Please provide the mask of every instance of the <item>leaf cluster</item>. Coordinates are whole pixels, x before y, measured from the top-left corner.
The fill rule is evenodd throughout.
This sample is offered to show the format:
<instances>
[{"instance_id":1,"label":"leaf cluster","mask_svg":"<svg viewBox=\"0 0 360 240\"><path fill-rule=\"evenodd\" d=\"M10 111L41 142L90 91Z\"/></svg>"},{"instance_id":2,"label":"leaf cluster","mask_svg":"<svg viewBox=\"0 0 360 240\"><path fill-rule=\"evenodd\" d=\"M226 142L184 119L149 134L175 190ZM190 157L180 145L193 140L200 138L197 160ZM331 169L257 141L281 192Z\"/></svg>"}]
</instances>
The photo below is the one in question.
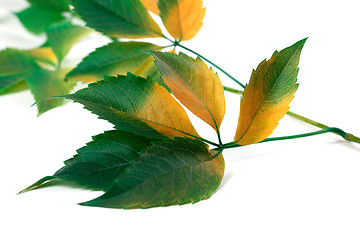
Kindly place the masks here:
<instances>
[{"instance_id":1,"label":"leaf cluster","mask_svg":"<svg viewBox=\"0 0 360 240\"><path fill-rule=\"evenodd\" d=\"M166 47L133 39L164 37L172 42L171 47L179 46L180 42L192 39L200 31L205 13L202 0L73 0L49 1L43 4L35 0L28 1L32 5L17 15L26 28L35 34L45 33L48 41L39 48L28 50L7 49L0 52L0 90L3 94L16 91L20 86L29 88L35 97L40 114L62 103L65 98L81 104L88 110L113 124L114 130L97 135L71 159L65 161L64 166L52 175L44 177L21 192L26 192L54 179L73 182L91 189L104 191L103 195L80 205L116 208L144 208L193 203L209 198L221 183L225 165L222 153L224 149L261 142L271 135L281 118L288 112L290 103L298 86L297 77L300 54L306 39L301 40L293 45L273 54L269 60L264 60L253 72L242 98L238 123L233 142L222 143L220 129L225 113L225 100L223 87L217 74L198 57L195 59L182 53L164 51ZM115 41L97 49L86 57L74 68L62 68L61 63L73 46L93 31L100 32ZM190 111L214 129L218 137L218 142L213 142L199 135L190 120L184 107ZM167 31L175 40L169 39L150 15L149 10L159 16ZM90 83L87 87L69 95L76 81ZM87 27L74 24L72 18L80 17ZM63 97L39 101L53 96ZM132 41L122 41L126 38Z\"/></svg>"}]
</instances>

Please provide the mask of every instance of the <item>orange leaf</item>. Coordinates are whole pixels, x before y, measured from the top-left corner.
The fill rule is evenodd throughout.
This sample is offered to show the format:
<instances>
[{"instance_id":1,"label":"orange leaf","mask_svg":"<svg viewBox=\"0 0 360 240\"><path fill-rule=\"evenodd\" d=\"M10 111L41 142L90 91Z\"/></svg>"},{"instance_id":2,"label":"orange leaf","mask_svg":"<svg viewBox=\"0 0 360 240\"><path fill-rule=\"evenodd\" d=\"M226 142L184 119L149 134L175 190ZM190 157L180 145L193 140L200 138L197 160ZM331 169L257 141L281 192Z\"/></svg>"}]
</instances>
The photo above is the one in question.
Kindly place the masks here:
<instances>
[{"instance_id":1,"label":"orange leaf","mask_svg":"<svg viewBox=\"0 0 360 240\"><path fill-rule=\"evenodd\" d=\"M160 12L160 16L166 28L171 35L175 38L180 41L185 41L194 38L201 28L203 24L203 20L205 15L205 8L203 8L203 4L202 0L159 0L158 5Z\"/></svg>"},{"instance_id":2,"label":"orange leaf","mask_svg":"<svg viewBox=\"0 0 360 240\"><path fill-rule=\"evenodd\" d=\"M236 144L245 145L256 143L262 141L271 134L278 124L278 121L289 111L289 105L293 98L294 94L298 87L297 81L298 65L301 51L305 43L306 38L279 52L275 52L269 61L264 60L252 74L249 84L245 88L244 94L241 100L240 113L235 139Z\"/></svg>"},{"instance_id":3,"label":"orange leaf","mask_svg":"<svg viewBox=\"0 0 360 240\"><path fill-rule=\"evenodd\" d=\"M155 62L159 70L166 85L170 88L177 99L193 113L211 126L217 131L220 126L225 113L225 104L224 91L219 78L217 74L203 62L200 58L194 59L182 53L178 55L170 53L155 52L151 52L155 58Z\"/></svg>"},{"instance_id":4,"label":"orange leaf","mask_svg":"<svg viewBox=\"0 0 360 240\"><path fill-rule=\"evenodd\" d=\"M150 11L157 15L159 15L159 10L157 4L158 1L156 0L140 0L145 7Z\"/></svg>"}]
</instances>

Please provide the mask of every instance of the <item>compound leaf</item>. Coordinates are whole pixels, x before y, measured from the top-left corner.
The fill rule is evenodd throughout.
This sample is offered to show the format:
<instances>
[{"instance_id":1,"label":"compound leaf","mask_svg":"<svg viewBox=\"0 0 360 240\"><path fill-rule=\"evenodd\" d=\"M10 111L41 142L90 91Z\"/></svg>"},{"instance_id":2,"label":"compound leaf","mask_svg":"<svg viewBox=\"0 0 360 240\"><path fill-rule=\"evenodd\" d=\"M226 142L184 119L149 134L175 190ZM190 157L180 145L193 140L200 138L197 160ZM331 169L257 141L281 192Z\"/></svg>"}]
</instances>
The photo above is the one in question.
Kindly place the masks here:
<instances>
[{"instance_id":1,"label":"compound leaf","mask_svg":"<svg viewBox=\"0 0 360 240\"><path fill-rule=\"evenodd\" d=\"M115 1L111 0L72 0L76 12L81 16L88 26L109 36L119 38L135 38L158 37L163 36L161 29L159 27L151 17L146 9L140 1L141 0L119 0Z\"/></svg>"},{"instance_id":2,"label":"compound leaf","mask_svg":"<svg viewBox=\"0 0 360 240\"><path fill-rule=\"evenodd\" d=\"M155 59L155 63L159 70L165 83L180 102L187 107L190 111L210 125L216 130L220 127L222 121L225 113L225 102L224 91L219 78L216 73L203 62L200 58L194 59L182 53L178 55L171 53L151 52Z\"/></svg>"},{"instance_id":3,"label":"compound leaf","mask_svg":"<svg viewBox=\"0 0 360 240\"><path fill-rule=\"evenodd\" d=\"M246 87L241 102L239 119L235 137L235 143L242 145L253 144L263 140L271 134L278 124L278 121L289 111L289 105L293 98L294 94L298 87L297 81L298 67L301 51L307 39L304 39L279 52L275 52L269 61L265 60L261 62L257 69L252 72L251 78L249 83Z\"/></svg>"},{"instance_id":4,"label":"compound leaf","mask_svg":"<svg viewBox=\"0 0 360 240\"><path fill-rule=\"evenodd\" d=\"M220 184L224 173L224 161L221 153L210 152L205 144L195 139L181 138L175 138L156 143L140 156L137 161L120 174L111 189L98 198L81 204L80 205L113 208L145 208L193 203L209 198L213 194Z\"/></svg>"},{"instance_id":5,"label":"compound leaf","mask_svg":"<svg viewBox=\"0 0 360 240\"><path fill-rule=\"evenodd\" d=\"M151 140L143 137L138 137L134 135L117 130L112 130L93 137L93 141L89 143L84 147L77 150L77 154L71 159L65 161L65 166L58 170L54 175L43 178L29 187L20 192L22 193L36 188L46 182L53 179L60 179L64 181L67 181L93 189L98 190L106 190L110 188L117 176L129 166L134 163L143 151L151 145Z\"/></svg>"},{"instance_id":6,"label":"compound leaf","mask_svg":"<svg viewBox=\"0 0 360 240\"><path fill-rule=\"evenodd\" d=\"M115 128L124 131L151 138L156 138L161 139L165 136L173 137L177 136L180 137L189 135L192 136L198 136L185 111L176 101L165 88L160 86L149 78L147 79L128 73L127 76L120 75L116 77L105 77L105 80L90 84L88 88L80 90L74 94L64 96L67 98L83 104L85 108L96 114L101 118L107 120L115 125Z\"/></svg>"},{"instance_id":7,"label":"compound leaf","mask_svg":"<svg viewBox=\"0 0 360 240\"><path fill-rule=\"evenodd\" d=\"M54 71L43 69L39 69L25 79L28 86L34 96L35 100L37 101L38 115L40 115L45 112L53 108L60 106L64 103L64 98L56 98L48 99L46 98L62 95L68 94L75 84L75 82L71 81L64 81L65 76L69 71L71 69L61 69Z\"/></svg>"},{"instance_id":8,"label":"compound leaf","mask_svg":"<svg viewBox=\"0 0 360 240\"><path fill-rule=\"evenodd\" d=\"M185 41L194 38L201 28L203 24L203 20L205 16L205 8L203 8L203 0L158 0L158 7L160 12L160 16L166 28L170 34L175 38L180 41Z\"/></svg>"},{"instance_id":9,"label":"compound leaf","mask_svg":"<svg viewBox=\"0 0 360 240\"><path fill-rule=\"evenodd\" d=\"M62 23L50 26L46 31L47 39L48 37L48 42L57 57L58 61L61 62L62 60L76 43L85 37L93 31L88 28L76 25L69 22L64 22L66 23Z\"/></svg>"}]
</instances>

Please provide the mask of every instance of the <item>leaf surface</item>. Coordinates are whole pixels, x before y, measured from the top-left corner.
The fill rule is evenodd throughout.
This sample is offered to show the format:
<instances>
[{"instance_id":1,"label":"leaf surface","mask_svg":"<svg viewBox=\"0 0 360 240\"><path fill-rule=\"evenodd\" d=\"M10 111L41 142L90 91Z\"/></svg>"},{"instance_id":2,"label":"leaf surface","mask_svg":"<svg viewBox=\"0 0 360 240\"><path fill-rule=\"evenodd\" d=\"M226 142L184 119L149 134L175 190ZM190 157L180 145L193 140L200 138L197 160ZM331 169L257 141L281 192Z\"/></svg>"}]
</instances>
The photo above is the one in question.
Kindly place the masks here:
<instances>
[{"instance_id":1,"label":"leaf surface","mask_svg":"<svg viewBox=\"0 0 360 240\"><path fill-rule=\"evenodd\" d=\"M305 43L306 39L304 39L291 46L273 54L272 59L262 61L257 69L252 72L251 78L249 83L246 87L243 96L241 100L239 120L235 136L235 143L242 145L246 145L256 143L262 141L271 134L278 124L278 121L289 111L289 105L293 98L294 94L298 87L297 81L298 67L301 51Z\"/></svg>"},{"instance_id":2,"label":"leaf surface","mask_svg":"<svg viewBox=\"0 0 360 240\"><path fill-rule=\"evenodd\" d=\"M20 83L26 77L33 73L37 69L39 68L34 59L27 54L19 50L13 49L7 49L0 51L0 93Z\"/></svg>"},{"instance_id":3,"label":"leaf surface","mask_svg":"<svg viewBox=\"0 0 360 240\"><path fill-rule=\"evenodd\" d=\"M115 1L111 0L72 0L76 12L81 16L88 26L109 36L120 38L135 38L158 37L163 36L162 32L159 27L151 17L146 9L140 1L141 0L119 0Z\"/></svg>"},{"instance_id":4,"label":"leaf surface","mask_svg":"<svg viewBox=\"0 0 360 240\"><path fill-rule=\"evenodd\" d=\"M206 145L197 140L185 138L175 138L156 143L139 157L137 161L120 174L112 188L103 195L93 200L80 204L87 206L92 206L112 208L145 208L174 205L193 203L209 198L220 185L224 172L224 161L222 156L209 151Z\"/></svg>"},{"instance_id":5,"label":"leaf surface","mask_svg":"<svg viewBox=\"0 0 360 240\"><path fill-rule=\"evenodd\" d=\"M205 8L203 8L203 0L158 0L158 7L160 12L160 16L166 28L171 35L175 38L180 41L185 41L194 38L201 28L203 24L203 20L205 16Z\"/></svg>"},{"instance_id":6,"label":"leaf surface","mask_svg":"<svg viewBox=\"0 0 360 240\"><path fill-rule=\"evenodd\" d=\"M44 9L37 6L30 6L30 7L19 12L16 15L27 30L32 33L37 34L42 34L46 29L48 27L52 24L64 20L62 13L57 11L49 10Z\"/></svg>"},{"instance_id":7,"label":"leaf surface","mask_svg":"<svg viewBox=\"0 0 360 240\"><path fill-rule=\"evenodd\" d=\"M58 63L57 59L53 51L50 47L39 47L41 48L32 49L24 51L25 52L31 56L36 60L38 64L44 63L53 65L54 66Z\"/></svg>"},{"instance_id":8,"label":"leaf surface","mask_svg":"<svg viewBox=\"0 0 360 240\"><path fill-rule=\"evenodd\" d=\"M47 1L41 0L26 0L32 5L41 8L53 11L58 11L63 12L68 11L70 10L69 5L69 1L67 0L45 0Z\"/></svg>"},{"instance_id":9,"label":"leaf surface","mask_svg":"<svg viewBox=\"0 0 360 240\"><path fill-rule=\"evenodd\" d=\"M81 26L75 25L69 22L64 22L66 23L62 23L50 26L46 31L47 36L49 44L53 50L59 62L63 61L62 60L76 43L88 35L92 32L92 30Z\"/></svg>"},{"instance_id":10,"label":"leaf surface","mask_svg":"<svg viewBox=\"0 0 360 240\"><path fill-rule=\"evenodd\" d=\"M58 98L48 99L46 98L68 94L75 84L73 81L65 81L64 79L66 74L68 73L69 69L61 69L57 71L53 71L44 69L40 69L35 72L26 78L26 82L34 97L37 102L37 106L39 115L53 108L60 106L64 103L64 98Z\"/></svg>"},{"instance_id":11,"label":"leaf surface","mask_svg":"<svg viewBox=\"0 0 360 240\"><path fill-rule=\"evenodd\" d=\"M74 69L67 75L67 78L79 81L88 82L93 82L104 79L104 75L110 76L123 75L129 72L141 76L145 78L149 75L153 77L149 72L150 65L153 65L152 57L148 54L147 54L142 51L155 50L159 50L163 48L153 44L141 42L115 42L99 48L90 54ZM160 76L155 76L152 80L159 82Z\"/></svg>"},{"instance_id":12,"label":"leaf surface","mask_svg":"<svg viewBox=\"0 0 360 240\"><path fill-rule=\"evenodd\" d=\"M216 73L203 62L200 58L194 59L182 53L178 55L171 53L151 52L155 59L155 63L159 70L165 83L180 102L187 107L190 111L210 125L216 130L221 125L225 112L225 101L224 92L219 78Z\"/></svg>"},{"instance_id":13,"label":"leaf surface","mask_svg":"<svg viewBox=\"0 0 360 240\"><path fill-rule=\"evenodd\" d=\"M117 130L112 130L93 137L93 141L89 143L84 147L77 150L77 154L71 159L65 161L65 166L58 170L54 175L43 178L21 192L25 192L41 186L45 182L54 179L60 179L64 181L67 181L93 189L98 190L106 190L110 188L117 176L129 166L134 163L143 151L151 145L151 140L146 138L137 136Z\"/></svg>"},{"instance_id":14,"label":"leaf surface","mask_svg":"<svg viewBox=\"0 0 360 240\"><path fill-rule=\"evenodd\" d=\"M105 77L105 80L90 84L88 88L80 90L74 94L65 97L71 99L84 105L85 108L96 114L101 118L107 120L115 125L115 128L124 131L151 138L156 138L161 139L165 136L173 137L177 136L180 137L189 135L198 136L185 111L176 101L165 88L160 86L149 78L147 79L128 73L127 77L122 75L115 77Z\"/></svg>"}]
</instances>

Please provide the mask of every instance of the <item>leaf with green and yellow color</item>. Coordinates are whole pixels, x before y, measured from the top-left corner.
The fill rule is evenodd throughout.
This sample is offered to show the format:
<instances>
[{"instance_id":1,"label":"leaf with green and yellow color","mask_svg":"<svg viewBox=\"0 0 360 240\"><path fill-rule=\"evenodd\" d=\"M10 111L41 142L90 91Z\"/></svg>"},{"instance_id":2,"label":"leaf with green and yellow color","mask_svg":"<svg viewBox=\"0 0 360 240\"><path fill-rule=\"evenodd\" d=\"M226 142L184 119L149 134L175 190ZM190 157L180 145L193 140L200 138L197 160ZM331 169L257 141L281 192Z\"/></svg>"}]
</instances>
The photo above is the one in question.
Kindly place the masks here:
<instances>
[{"instance_id":1,"label":"leaf with green and yellow color","mask_svg":"<svg viewBox=\"0 0 360 240\"><path fill-rule=\"evenodd\" d=\"M171 137L198 136L185 111L175 99L171 95L168 91L149 78L145 79L141 77L128 73L128 76L120 75L116 77L105 76L105 80L90 84L88 88L83 89L73 94L65 96L67 98L83 104L85 108L96 114L101 118L107 120L115 125L116 129L151 138L163 139L166 136Z\"/></svg>"},{"instance_id":2,"label":"leaf with green and yellow color","mask_svg":"<svg viewBox=\"0 0 360 240\"><path fill-rule=\"evenodd\" d=\"M57 57L58 61L61 62L62 60L76 43L88 35L93 31L91 29L77 25L74 25L70 22L64 22L66 23L61 23L53 25L46 29L46 33L48 40L48 42Z\"/></svg>"},{"instance_id":3,"label":"leaf with green and yellow color","mask_svg":"<svg viewBox=\"0 0 360 240\"><path fill-rule=\"evenodd\" d=\"M205 16L205 8L203 8L203 0L158 0L158 7L160 12L160 16L167 30L173 37L179 41L185 41L194 38L201 28L203 24L203 20Z\"/></svg>"},{"instance_id":4,"label":"leaf with green and yellow color","mask_svg":"<svg viewBox=\"0 0 360 240\"><path fill-rule=\"evenodd\" d=\"M23 193L39 187L46 182L55 179L71 182L91 189L100 190L107 190L112 186L114 181L118 176L119 174L136 161L142 152L152 145L151 140L147 138L137 136L117 130L111 130L93 137L93 141L89 143L84 147L77 150L77 155L65 162L65 166L60 169L54 174L43 178L20 192Z\"/></svg>"},{"instance_id":5,"label":"leaf with green and yellow color","mask_svg":"<svg viewBox=\"0 0 360 240\"><path fill-rule=\"evenodd\" d=\"M26 53L22 51L14 49L6 49L1 51L0 52L0 93L4 92L18 84L22 81L28 76L38 69L40 68L36 63L35 59L30 56Z\"/></svg>"},{"instance_id":6,"label":"leaf with green and yellow color","mask_svg":"<svg viewBox=\"0 0 360 240\"><path fill-rule=\"evenodd\" d=\"M171 53L151 52L155 59L155 63L159 70L166 85L170 88L177 99L193 113L211 126L217 131L220 126L225 113L225 102L224 91L219 78L217 74L203 62L200 58L194 59L182 53L178 55Z\"/></svg>"},{"instance_id":7,"label":"leaf with green and yellow color","mask_svg":"<svg viewBox=\"0 0 360 240\"><path fill-rule=\"evenodd\" d=\"M61 69L54 71L43 69L39 69L25 79L28 86L34 96L38 110L38 116L45 112L53 108L60 106L64 103L64 98L58 98L48 99L46 98L62 95L68 94L75 84L75 81L65 81L65 76L69 71L71 69Z\"/></svg>"},{"instance_id":8,"label":"leaf with green and yellow color","mask_svg":"<svg viewBox=\"0 0 360 240\"><path fill-rule=\"evenodd\" d=\"M157 4L158 0L140 0L145 7L150 11L157 15L159 15L159 10Z\"/></svg>"},{"instance_id":9,"label":"leaf with green and yellow color","mask_svg":"<svg viewBox=\"0 0 360 240\"><path fill-rule=\"evenodd\" d=\"M75 10L87 24L90 27L109 36L117 38L133 38L162 37L163 35L161 30L154 20L151 17L146 9L140 1L141 0L119 0L115 1L111 0L72 0Z\"/></svg>"},{"instance_id":10,"label":"leaf with green and yellow color","mask_svg":"<svg viewBox=\"0 0 360 240\"><path fill-rule=\"evenodd\" d=\"M155 50L160 50L164 48L150 43L140 42L114 42L99 48L85 57L81 63L67 75L67 78L79 81L88 82L86 83L102 80L104 75L109 76L123 75L129 72L146 78L148 74L147 69L153 64L152 57L148 54L147 54L142 51ZM159 76L152 79L158 82Z\"/></svg>"},{"instance_id":11,"label":"leaf with green and yellow color","mask_svg":"<svg viewBox=\"0 0 360 240\"><path fill-rule=\"evenodd\" d=\"M198 140L186 138L175 138L162 141L156 143L140 156L137 161L120 174L111 188L103 195L93 200L80 204L86 206L91 206L113 208L131 209L136 208L146 208L194 203L208 198L213 194L220 184L224 173L224 160L220 152L213 152L209 151L206 145Z\"/></svg>"},{"instance_id":12,"label":"leaf with green and yellow color","mask_svg":"<svg viewBox=\"0 0 360 240\"><path fill-rule=\"evenodd\" d=\"M293 98L294 94L298 87L297 81L298 67L301 51L307 39L304 39L291 46L273 54L270 60L261 62L257 69L252 72L250 83L246 86L243 97L241 98L240 113L236 134L234 139L237 144L244 145L252 144L262 141L271 134L278 124L278 121L289 111L289 105Z\"/></svg>"},{"instance_id":13,"label":"leaf with green and yellow color","mask_svg":"<svg viewBox=\"0 0 360 240\"><path fill-rule=\"evenodd\" d=\"M39 64L43 63L50 64L54 66L56 65L58 61L51 47L44 47L46 46L38 48L23 51L25 52L34 58L38 63Z\"/></svg>"}]
</instances>

